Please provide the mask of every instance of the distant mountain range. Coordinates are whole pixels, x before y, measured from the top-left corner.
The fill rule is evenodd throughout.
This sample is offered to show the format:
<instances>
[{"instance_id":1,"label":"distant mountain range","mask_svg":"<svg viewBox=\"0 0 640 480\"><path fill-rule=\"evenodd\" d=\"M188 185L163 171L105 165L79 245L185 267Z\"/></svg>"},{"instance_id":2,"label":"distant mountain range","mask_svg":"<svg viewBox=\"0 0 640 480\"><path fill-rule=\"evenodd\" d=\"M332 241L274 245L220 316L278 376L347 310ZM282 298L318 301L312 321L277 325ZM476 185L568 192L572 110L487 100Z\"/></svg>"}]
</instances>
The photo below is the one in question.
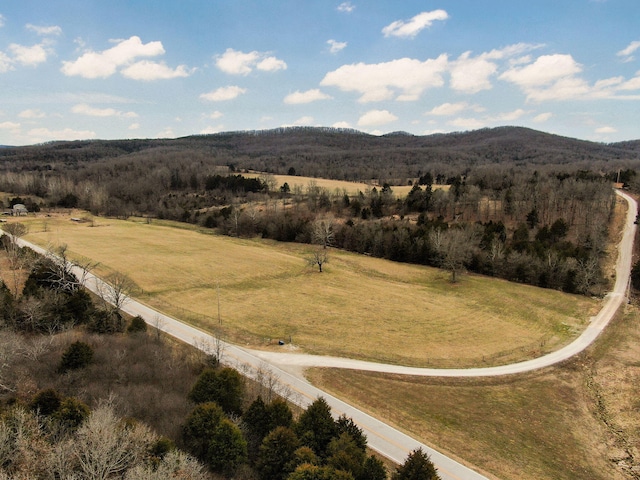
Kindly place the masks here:
<instances>
[{"instance_id":1,"label":"distant mountain range","mask_svg":"<svg viewBox=\"0 0 640 480\"><path fill-rule=\"evenodd\" d=\"M0 170L42 170L76 168L90 164L118 163L131 161L161 163L165 160L172 165L181 162L201 161L203 168L214 165L228 165L237 170L250 169L282 174L294 171L299 175L355 180L366 178L395 178L412 177L434 169L456 169L486 165L516 166L535 165L559 165L591 168L594 164L623 167L640 165L640 140L606 144L569 138L520 127L502 127L465 132L417 136L404 132L393 132L379 137L350 129L291 127L270 130L230 132L207 135L197 135L173 139L94 140L87 141L55 142L25 147L5 147L0 150Z\"/></svg>"}]
</instances>

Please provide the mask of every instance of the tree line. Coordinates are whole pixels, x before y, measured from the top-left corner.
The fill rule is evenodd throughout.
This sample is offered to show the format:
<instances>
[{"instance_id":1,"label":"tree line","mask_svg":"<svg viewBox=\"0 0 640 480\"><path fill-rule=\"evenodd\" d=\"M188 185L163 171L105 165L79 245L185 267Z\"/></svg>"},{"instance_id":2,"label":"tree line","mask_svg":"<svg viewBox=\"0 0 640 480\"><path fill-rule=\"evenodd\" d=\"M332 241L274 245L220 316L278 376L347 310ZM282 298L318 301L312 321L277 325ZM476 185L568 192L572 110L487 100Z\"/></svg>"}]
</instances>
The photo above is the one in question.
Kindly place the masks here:
<instances>
[{"instance_id":1,"label":"tree line","mask_svg":"<svg viewBox=\"0 0 640 480\"><path fill-rule=\"evenodd\" d=\"M635 173L640 161L635 141L609 145L589 143L519 128L502 128L426 137L396 134L380 137L336 129L294 128L263 132L236 132L171 140L151 140L68 142L0 151L0 190L11 192L35 210L41 208L83 208L95 214L126 218L132 215L189 222L236 236L257 235L278 240L313 243L315 224L331 218L332 246L390 259L449 268L453 277L466 270L571 292L599 295L606 287L606 279L599 266L615 201L610 184L616 180L633 189L638 182ZM356 194L319 188L312 180L305 188L293 183L294 176L302 174L370 182L371 188ZM270 172L292 175L292 182L277 186ZM411 184L412 189L406 198L394 195L394 186ZM247 168L267 172L258 178L242 175Z\"/></svg>"}]
</instances>

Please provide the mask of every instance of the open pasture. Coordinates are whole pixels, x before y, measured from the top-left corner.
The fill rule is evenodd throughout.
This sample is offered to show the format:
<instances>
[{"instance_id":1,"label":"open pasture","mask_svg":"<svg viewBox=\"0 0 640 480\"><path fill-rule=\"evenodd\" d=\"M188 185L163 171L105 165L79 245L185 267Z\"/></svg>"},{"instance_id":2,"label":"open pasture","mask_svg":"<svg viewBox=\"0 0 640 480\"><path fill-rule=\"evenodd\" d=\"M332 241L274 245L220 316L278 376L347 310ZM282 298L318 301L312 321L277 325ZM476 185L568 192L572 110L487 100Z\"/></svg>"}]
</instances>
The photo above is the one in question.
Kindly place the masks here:
<instances>
[{"instance_id":1,"label":"open pasture","mask_svg":"<svg viewBox=\"0 0 640 480\"><path fill-rule=\"evenodd\" d=\"M116 271L128 275L137 285L134 295L147 304L210 331L217 331L227 340L255 348L291 348L311 353L341 356L419 366L459 367L497 365L536 356L565 344L578 334L600 304L596 300L478 276L464 276L459 284L450 284L448 273L432 268L404 264L333 250L322 274L305 262L312 246L268 242L258 239L237 239L165 224L97 218L88 223L72 222L69 216L22 219L31 229L26 239L45 246L67 245L69 257L99 262L96 273L103 275ZM284 347L276 346L279 338L288 344ZM218 298L220 306L220 324L218 320Z\"/></svg>"},{"instance_id":2,"label":"open pasture","mask_svg":"<svg viewBox=\"0 0 640 480\"><path fill-rule=\"evenodd\" d=\"M360 182L355 182L299 176L279 175L272 175L275 179L277 188L279 188L287 182L292 192L295 187L300 187L304 193L310 185L313 185L326 190L330 193L337 192L341 194L345 192L349 195L356 195L360 192L365 193L375 187L379 192L383 186ZM392 185L391 188L395 196L399 198L404 198L411 190L413 186L407 185ZM257 178L263 174L255 173L243 174L244 177ZM449 189L450 185L433 185L432 189Z\"/></svg>"}]
</instances>

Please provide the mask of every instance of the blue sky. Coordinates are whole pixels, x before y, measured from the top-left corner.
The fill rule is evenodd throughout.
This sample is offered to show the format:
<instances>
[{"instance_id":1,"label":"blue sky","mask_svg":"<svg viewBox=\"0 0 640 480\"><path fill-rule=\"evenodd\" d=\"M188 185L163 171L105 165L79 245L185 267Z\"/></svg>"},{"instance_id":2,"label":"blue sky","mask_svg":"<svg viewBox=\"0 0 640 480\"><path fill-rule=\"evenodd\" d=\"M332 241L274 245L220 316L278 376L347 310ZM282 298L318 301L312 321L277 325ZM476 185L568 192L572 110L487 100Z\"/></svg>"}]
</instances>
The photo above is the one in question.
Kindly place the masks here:
<instances>
[{"instance_id":1,"label":"blue sky","mask_svg":"<svg viewBox=\"0 0 640 480\"><path fill-rule=\"evenodd\" d=\"M0 145L22 145L58 140L175 137L224 131L264 129L293 125L345 127L376 134L402 130L421 135L515 124L566 136L604 142L640 139L640 2L636 0L352 0L348 2L323 0L21 0L0 3Z\"/></svg>"}]
</instances>

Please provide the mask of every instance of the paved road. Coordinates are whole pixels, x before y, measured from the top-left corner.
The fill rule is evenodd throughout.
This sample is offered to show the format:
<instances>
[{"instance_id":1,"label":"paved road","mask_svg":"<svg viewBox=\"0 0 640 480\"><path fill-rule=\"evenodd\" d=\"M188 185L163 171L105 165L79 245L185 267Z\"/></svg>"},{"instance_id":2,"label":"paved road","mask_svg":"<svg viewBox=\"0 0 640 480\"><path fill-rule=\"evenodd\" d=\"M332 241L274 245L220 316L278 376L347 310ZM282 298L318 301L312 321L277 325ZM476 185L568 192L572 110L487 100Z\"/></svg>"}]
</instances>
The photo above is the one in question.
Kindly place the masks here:
<instances>
[{"instance_id":1,"label":"paved road","mask_svg":"<svg viewBox=\"0 0 640 480\"><path fill-rule=\"evenodd\" d=\"M623 237L618 246L618 257L616 265L616 280L613 291L608 294L600 311L596 316L591 318L590 323L580 336L571 343L556 351L535 359L507 365L493 367L460 369L439 369L399 366L334 357L301 354L255 351L253 353L267 362L288 368L295 367L327 367L363 370L397 374L406 374L420 376L445 377L479 377L508 375L522 373L547 367L564 361L581 352L595 341L615 315L621 304L626 301L632 263L633 245L636 229L637 202L624 192L616 190L617 194L627 201L628 206Z\"/></svg>"},{"instance_id":2,"label":"paved road","mask_svg":"<svg viewBox=\"0 0 640 480\"><path fill-rule=\"evenodd\" d=\"M432 369L396 366L341 358L294 354L283 354L248 350L225 342L223 362L253 376L266 369L277 378L280 384L291 391L291 400L304 408L321 395L326 399L336 416L346 414L364 430L371 448L397 463L401 463L412 450L420 447L430 454L443 480L478 480L486 477L451 458L315 387L295 373L296 367L323 366L425 376L472 377L515 374L545 367L561 362L580 352L593 342L604 329L625 299L630 276L637 209L636 201L623 192L616 191L629 205L623 238L619 245L619 255L616 267L616 281L614 289L607 297L602 309L579 338L560 350L536 359L505 366L468 369ZM132 315L140 315L151 325L184 342L199 348L211 349L215 341L211 335L154 310L133 299L129 299L122 309ZM107 288L100 279L89 273L85 276L87 288L95 292ZM44 254L44 249L25 241L20 242ZM78 276L82 276L81 271L75 271Z\"/></svg>"}]
</instances>

